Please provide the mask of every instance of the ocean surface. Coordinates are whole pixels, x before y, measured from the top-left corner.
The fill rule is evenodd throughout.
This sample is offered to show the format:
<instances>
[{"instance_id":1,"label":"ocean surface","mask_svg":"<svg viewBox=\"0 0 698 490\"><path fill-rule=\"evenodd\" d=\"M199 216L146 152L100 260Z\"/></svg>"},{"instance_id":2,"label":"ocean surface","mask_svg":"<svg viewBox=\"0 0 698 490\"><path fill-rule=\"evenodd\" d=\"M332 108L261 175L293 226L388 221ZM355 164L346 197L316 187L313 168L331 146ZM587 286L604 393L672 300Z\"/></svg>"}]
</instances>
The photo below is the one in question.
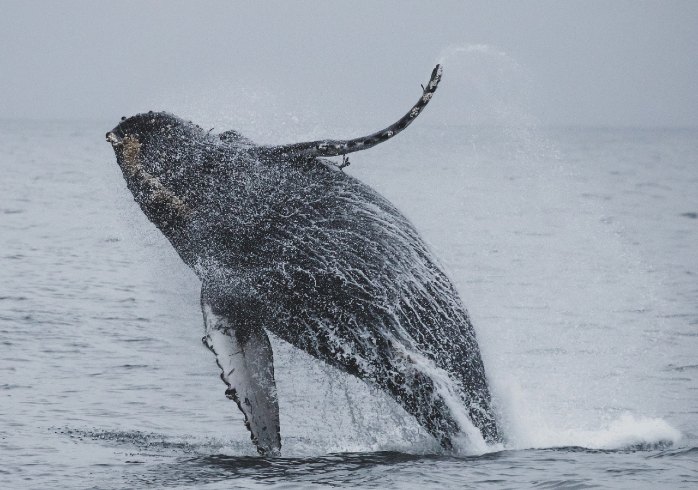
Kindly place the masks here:
<instances>
[{"instance_id":1,"label":"ocean surface","mask_svg":"<svg viewBox=\"0 0 698 490\"><path fill-rule=\"evenodd\" d=\"M273 339L282 426L282 458L268 459L257 457L236 405L225 397L214 358L203 345L198 281L133 202L103 134L118 121L1 121L0 126L0 488L246 488L270 485L280 488L347 486L386 488L698 488L698 129L430 127L418 124L394 140L354 156L347 171L379 190L410 218L429 243L458 288L474 322L507 443L482 452L466 446L453 454L444 453L416 423L385 395Z\"/></svg>"}]
</instances>

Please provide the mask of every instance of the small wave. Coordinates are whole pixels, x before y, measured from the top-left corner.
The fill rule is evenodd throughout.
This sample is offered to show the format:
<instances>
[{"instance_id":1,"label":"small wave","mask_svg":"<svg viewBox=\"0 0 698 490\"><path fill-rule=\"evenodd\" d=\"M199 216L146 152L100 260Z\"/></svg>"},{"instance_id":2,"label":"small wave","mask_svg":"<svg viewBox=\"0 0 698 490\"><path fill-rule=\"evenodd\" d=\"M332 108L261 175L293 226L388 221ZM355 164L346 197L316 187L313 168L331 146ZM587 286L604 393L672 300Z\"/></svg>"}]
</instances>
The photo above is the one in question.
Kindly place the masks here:
<instances>
[{"instance_id":1,"label":"small wave","mask_svg":"<svg viewBox=\"0 0 698 490\"><path fill-rule=\"evenodd\" d=\"M183 454L214 454L224 449L231 444L213 439L197 437L192 435L176 437L155 433L136 430L127 431L94 429L66 428L53 428L55 433L64 435L72 439L102 442L115 446L128 446L140 452L149 452ZM238 451L242 454L251 453L247 451Z\"/></svg>"},{"instance_id":2,"label":"small wave","mask_svg":"<svg viewBox=\"0 0 698 490\"><path fill-rule=\"evenodd\" d=\"M664 450L656 454L650 455L649 458L679 457L696 457L698 454L698 447L692 446L694 447L684 447L672 449Z\"/></svg>"},{"instance_id":3,"label":"small wave","mask_svg":"<svg viewBox=\"0 0 698 490\"><path fill-rule=\"evenodd\" d=\"M692 365L683 365L679 366L671 364L667 366L665 370L670 371L684 372L685 371L698 370L698 364Z\"/></svg>"}]
</instances>

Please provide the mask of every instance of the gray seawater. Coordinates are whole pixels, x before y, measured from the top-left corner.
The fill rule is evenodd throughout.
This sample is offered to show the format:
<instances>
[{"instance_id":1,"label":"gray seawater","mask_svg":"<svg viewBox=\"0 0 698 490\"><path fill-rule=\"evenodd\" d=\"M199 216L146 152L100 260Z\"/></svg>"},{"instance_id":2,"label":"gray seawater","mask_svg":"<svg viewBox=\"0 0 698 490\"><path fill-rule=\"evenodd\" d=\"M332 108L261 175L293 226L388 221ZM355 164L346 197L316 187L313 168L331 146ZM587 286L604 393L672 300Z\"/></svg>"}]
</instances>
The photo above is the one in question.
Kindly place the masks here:
<instances>
[{"instance_id":1,"label":"gray seawater","mask_svg":"<svg viewBox=\"0 0 698 490\"><path fill-rule=\"evenodd\" d=\"M457 454L444 454L426 434L386 396L274 340L282 422L283 458L267 459L256 457L236 406L224 397L214 360L201 342L202 328L197 280L131 200L103 134L115 123L3 121L0 130L0 488L136 488L144 486L198 488L342 486L424 488L593 488L696 488L698 478L698 130L641 129L496 129L419 127L371 151L355 155L347 171L371 184L399 206L423 234L457 285L474 320L507 442L486 451L465 447Z\"/></svg>"}]
</instances>

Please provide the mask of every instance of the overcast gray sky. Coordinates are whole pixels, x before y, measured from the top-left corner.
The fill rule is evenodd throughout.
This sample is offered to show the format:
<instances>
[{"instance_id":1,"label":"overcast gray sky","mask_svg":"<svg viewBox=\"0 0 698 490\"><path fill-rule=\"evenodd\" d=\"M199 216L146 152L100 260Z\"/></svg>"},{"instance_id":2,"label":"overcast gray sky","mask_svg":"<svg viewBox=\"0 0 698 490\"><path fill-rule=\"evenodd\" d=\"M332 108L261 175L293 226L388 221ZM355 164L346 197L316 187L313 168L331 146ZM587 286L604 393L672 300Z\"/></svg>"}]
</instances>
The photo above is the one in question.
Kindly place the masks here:
<instances>
[{"instance_id":1,"label":"overcast gray sky","mask_svg":"<svg viewBox=\"0 0 698 490\"><path fill-rule=\"evenodd\" d=\"M335 116L370 129L394 119L414 101L435 62L447 52L443 87L450 86L441 103L446 107L464 101L463 111L468 110L469 92L496 90L472 102L482 104L512 97L541 124L698 126L698 1L641 2L637 1L486 1L466 2L398 1L206 2L78 1L44 2L0 0L0 118L88 118L109 120L149 109L184 110L191 117L216 111L238 121L270 107L289 118L317 116L320 121ZM478 122L464 117L463 123ZM458 110L451 120L458 122Z\"/></svg>"}]
</instances>

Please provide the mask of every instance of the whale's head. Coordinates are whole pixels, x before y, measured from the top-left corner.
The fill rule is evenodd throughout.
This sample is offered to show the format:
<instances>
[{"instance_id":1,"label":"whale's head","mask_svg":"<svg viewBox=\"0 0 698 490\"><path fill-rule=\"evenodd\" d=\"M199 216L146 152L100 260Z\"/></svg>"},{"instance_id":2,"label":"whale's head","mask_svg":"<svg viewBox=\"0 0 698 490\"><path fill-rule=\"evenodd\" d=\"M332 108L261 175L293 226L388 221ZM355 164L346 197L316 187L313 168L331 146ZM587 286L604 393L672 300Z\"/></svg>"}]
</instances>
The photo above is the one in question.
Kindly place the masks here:
<instances>
[{"instance_id":1,"label":"whale's head","mask_svg":"<svg viewBox=\"0 0 698 490\"><path fill-rule=\"evenodd\" d=\"M120 166L124 171L143 170L152 176L165 181L172 181L196 160L192 156L205 134L203 130L192 123L165 112L149 112L122 119L118 125L106 134L106 138L113 148Z\"/></svg>"},{"instance_id":2,"label":"whale's head","mask_svg":"<svg viewBox=\"0 0 698 490\"><path fill-rule=\"evenodd\" d=\"M154 185L183 201L197 200L198 181L202 178L201 166L204 159L205 149L210 146L214 137L195 124L165 112L149 112L122 119L119 124L106 134L107 141L111 144L116 156L117 162L136 200L140 202L144 198L143 189L150 188Z\"/></svg>"},{"instance_id":3,"label":"whale's head","mask_svg":"<svg viewBox=\"0 0 698 490\"><path fill-rule=\"evenodd\" d=\"M122 119L119 124L106 134L107 141L111 144L129 189L148 218L164 231L183 222L200 200L205 176L201 168L206 150L213 138L196 125L168 113L160 112L149 112Z\"/></svg>"}]
</instances>

